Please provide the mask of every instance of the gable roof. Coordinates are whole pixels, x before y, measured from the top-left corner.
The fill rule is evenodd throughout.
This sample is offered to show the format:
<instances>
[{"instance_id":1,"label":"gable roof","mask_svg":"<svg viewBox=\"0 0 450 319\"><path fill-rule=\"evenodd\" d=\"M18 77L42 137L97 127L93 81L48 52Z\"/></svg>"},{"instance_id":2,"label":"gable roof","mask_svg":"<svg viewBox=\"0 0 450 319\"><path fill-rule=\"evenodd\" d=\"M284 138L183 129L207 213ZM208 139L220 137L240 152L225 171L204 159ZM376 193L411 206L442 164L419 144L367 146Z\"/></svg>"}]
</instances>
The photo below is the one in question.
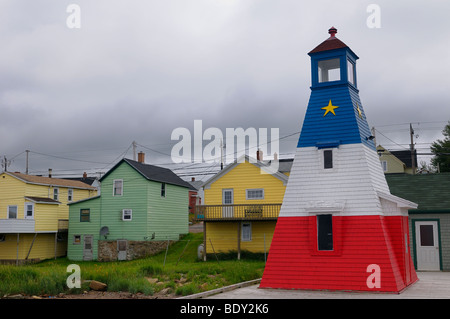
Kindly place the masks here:
<instances>
[{"instance_id":1,"label":"gable roof","mask_svg":"<svg viewBox=\"0 0 450 319\"><path fill-rule=\"evenodd\" d=\"M282 181L284 185L286 185L289 177L282 173L290 171L290 166L292 165L292 161L290 165L289 164L290 159L286 160L279 160L278 166L278 170L274 173L272 166L271 168L272 161L267 161L262 162L248 156L249 155L244 155L232 163L228 165L222 170L207 180L202 186L204 187L208 187L214 182L230 171L238 165L242 163L247 162L252 164L269 174L278 179ZM283 169L283 171L280 170Z\"/></svg>"},{"instance_id":2,"label":"gable roof","mask_svg":"<svg viewBox=\"0 0 450 319\"><path fill-rule=\"evenodd\" d=\"M16 178L26 183L31 184L42 185L46 185L60 187L75 188L82 189L95 190L96 188L89 185L85 183L78 181L63 179L53 178L40 176L30 175L25 174L16 172L12 173L13 172L4 172L4 173Z\"/></svg>"},{"instance_id":3,"label":"gable roof","mask_svg":"<svg viewBox=\"0 0 450 319\"><path fill-rule=\"evenodd\" d=\"M390 174L386 175L386 180L389 186L391 194L395 195L408 200L418 203L418 210L450 210L450 173L440 173L438 174L418 174L414 175L408 174Z\"/></svg>"},{"instance_id":4,"label":"gable roof","mask_svg":"<svg viewBox=\"0 0 450 319\"><path fill-rule=\"evenodd\" d=\"M120 161L104 175L101 177L100 182L104 179L122 163L126 163L134 169L145 178L148 180L158 182L170 184L188 188L192 188L192 185L182 179L176 174L169 169L153 165L146 164L135 161L130 159L125 158Z\"/></svg>"},{"instance_id":5,"label":"gable roof","mask_svg":"<svg viewBox=\"0 0 450 319\"><path fill-rule=\"evenodd\" d=\"M412 161L411 154L411 150L402 150L398 151L390 151L390 153L396 157L405 164L408 168L412 167ZM417 151L415 149L413 153L415 159L415 163L417 163ZM417 166L419 164L416 164L416 165Z\"/></svg>"}]
</instances>

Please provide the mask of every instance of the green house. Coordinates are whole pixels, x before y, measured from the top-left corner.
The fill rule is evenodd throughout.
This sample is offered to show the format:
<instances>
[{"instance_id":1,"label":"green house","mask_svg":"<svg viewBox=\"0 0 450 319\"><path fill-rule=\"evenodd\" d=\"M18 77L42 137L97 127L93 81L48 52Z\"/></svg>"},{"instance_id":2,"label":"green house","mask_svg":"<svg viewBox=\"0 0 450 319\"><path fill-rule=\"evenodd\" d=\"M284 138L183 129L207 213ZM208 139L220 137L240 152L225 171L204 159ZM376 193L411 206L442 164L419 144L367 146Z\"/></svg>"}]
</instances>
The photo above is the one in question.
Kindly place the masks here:
<instances>
[{"instance_id":1,"label":"green house","mask_svg":"<svg viewBox=\"0 0 450 319\"><path fill-rule=\"evenodd\" d=\"M188 192L191 185L183 180L170 170L166 168L145 164L141 155L139 161L123 159L119 162L100 179L101 185L101 195L92 198L71 203L69 207L68 258L72 260L97 260L101 261L122 260L129 260L153 254L165 248L168 243L179 239L181 235L188 233Z\"/></svg>"}]
</instances>

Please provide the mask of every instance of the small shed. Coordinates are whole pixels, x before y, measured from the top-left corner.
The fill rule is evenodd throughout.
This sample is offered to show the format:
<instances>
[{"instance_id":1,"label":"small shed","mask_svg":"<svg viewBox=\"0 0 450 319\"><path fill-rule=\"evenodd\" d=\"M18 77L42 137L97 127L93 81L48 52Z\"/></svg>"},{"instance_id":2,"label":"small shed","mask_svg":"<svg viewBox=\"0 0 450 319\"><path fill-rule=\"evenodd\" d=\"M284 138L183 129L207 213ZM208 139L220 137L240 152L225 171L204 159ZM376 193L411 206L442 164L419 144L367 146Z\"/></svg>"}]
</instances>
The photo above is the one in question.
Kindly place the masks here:
<instances>
[{"instance_id":1,"label":"small shed","mask_svg":"<svg viewBox=\"0 0 450 319\"><path fill-rule=\"evenodd\" d=\"M414 263L416 269L420 271L433 270L440 271L438 270L449 271L450 269L450 173L440 173L438 174L423 174L419 175L401 174L392 174L386 175L386 179L390 188L391 193L403 198L411 200L418 203L418 208L409 210L410 239L412 256Z\"/></svg>"}]
</instances>

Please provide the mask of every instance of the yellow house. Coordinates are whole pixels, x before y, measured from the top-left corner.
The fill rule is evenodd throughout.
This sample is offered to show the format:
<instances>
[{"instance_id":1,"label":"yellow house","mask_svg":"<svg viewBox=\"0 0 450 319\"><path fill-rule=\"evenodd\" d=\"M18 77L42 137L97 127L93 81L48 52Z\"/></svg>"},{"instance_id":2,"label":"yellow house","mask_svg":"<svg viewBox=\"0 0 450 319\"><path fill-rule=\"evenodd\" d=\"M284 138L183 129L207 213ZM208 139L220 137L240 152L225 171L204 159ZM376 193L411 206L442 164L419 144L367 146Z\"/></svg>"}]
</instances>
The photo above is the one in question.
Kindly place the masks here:
<instances>
[{"instance_id":1,"label":"yellow house","mask_svg":"<svg viewBox=\"0 0 450 319\"><path fill-rule=\"evenodd\" d=\"M411 155L411 150L389 151L382 147L383 146L378 145L377 150L383 170L385 174L399 173L414 174L417 170L417 154L414 150L414 155L415 167L413 167Z\"/></svg>"},{"instance_id":2,"label":"yellow house","mask_svg":"<svg viewBox=\"0 0 450 319\"><path fill-rule=\"evenodd\" d=\"M67 203L94 196L97 194L96 188L82 182L78 181L22 174L22 173L3 172L0 176L0 263L23 263L29 261L36 261L65 255L67 248L67 237L69 209Z\"/></svg>"},{"instance_id":3,"label":"yellow house","mask_svg":"<svg viewBox=\"0 0 450 319\"><path fill-rule=\"evenodd\" d=\"M260 253L268 252L283 199L293 159L285 160L279 160L276 168L275 162L261 161L245 156L226 167L203 184L204 194L204 204L196 207L197 220L203 221L204 235L204 245L206 253L236 251L239 259L241 250Z\"/></svg>"}]
</instances>

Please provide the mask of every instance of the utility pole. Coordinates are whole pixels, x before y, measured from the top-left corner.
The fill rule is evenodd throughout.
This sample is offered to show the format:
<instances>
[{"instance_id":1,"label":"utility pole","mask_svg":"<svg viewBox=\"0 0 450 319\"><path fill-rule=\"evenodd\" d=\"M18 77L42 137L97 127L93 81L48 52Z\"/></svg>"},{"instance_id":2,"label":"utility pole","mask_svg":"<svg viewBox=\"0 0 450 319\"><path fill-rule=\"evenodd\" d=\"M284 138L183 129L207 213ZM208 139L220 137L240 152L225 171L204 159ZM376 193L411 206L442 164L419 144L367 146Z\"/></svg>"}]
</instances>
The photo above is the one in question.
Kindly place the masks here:
<instances>
[{"instance_id":1,"label":"utility pole","mask_svg":"<svg viewBox=\"0 0 450 319\"><path fill-rule=\"evenodd\" d=\"M414 148L414 144L413 140L414 136L414 131L412 127L412 125L410 122L410 139L411 143L410 146L411 156L412 170L414 175L416 171L415 155Z\"/></svg>"},{"instance_id":2,"label":"utility pole","mask_svg":"<svg viewBox=\"0 0 450 319\"><path fill-rule=\"evenodd\" d=\"M221 156L221 170L223 170L223 142L222 138L220 142Z\"/></svg>"},{"instance_id":3,"label":"utility pole","mask_svg":"<svg viewBox=\"0 0 450 319\"><path fill-rule=\"evenodd\" d=\"M31 151L27 150L26 151L26 173L24 174L28 175L29 173L29 152Z\"/></svg>"},{"instance_id":4,"label":"utility pole","mask_svg":"<svg viewBox=\"0 0 450 319\"><path fill-rule=\"evenodd\" d=\"M5 155L4 158L2 161L2 165L4 165L4 172L7 172L7 168L10 164L7 159Z\"/></svg>"}]
</instances>

